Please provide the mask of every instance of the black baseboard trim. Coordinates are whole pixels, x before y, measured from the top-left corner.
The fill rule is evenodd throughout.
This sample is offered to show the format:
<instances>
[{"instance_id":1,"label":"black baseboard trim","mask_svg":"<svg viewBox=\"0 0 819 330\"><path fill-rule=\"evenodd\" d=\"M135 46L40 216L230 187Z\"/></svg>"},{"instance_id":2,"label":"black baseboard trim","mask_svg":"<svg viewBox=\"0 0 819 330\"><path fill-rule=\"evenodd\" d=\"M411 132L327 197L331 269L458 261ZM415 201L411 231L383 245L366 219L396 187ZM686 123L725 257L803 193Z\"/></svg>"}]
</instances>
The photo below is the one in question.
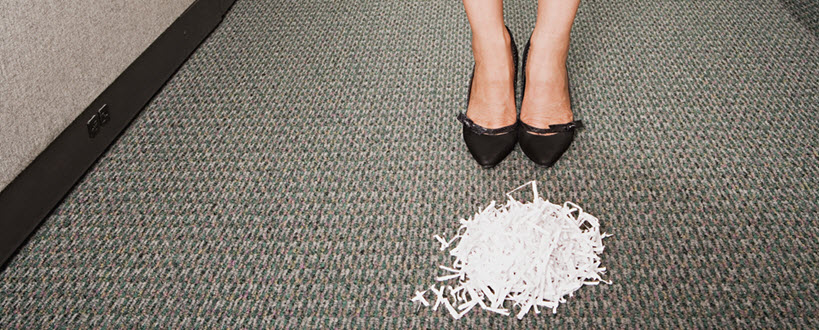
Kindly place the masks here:
<instances>
[{"instance_id":1,"label":"black baseboard trim","mask_svg":"<svg viewBox=\"0 0 819 330\"><path fill-rule=\"evenodd\" d=\"M13 256L94 164L197 48L218 25L235 0L196 0L108 87L25 169L0 193L0 271L4 271Z\"/></svg>"}]
</instances>

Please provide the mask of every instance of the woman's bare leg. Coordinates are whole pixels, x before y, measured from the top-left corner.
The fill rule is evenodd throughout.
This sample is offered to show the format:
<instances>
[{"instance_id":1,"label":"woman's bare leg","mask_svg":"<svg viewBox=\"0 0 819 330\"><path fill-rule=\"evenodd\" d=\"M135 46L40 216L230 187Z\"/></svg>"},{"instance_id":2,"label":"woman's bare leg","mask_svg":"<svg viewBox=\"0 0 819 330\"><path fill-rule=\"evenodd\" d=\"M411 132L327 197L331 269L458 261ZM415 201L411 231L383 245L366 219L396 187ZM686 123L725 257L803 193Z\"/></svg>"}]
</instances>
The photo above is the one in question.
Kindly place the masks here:
<instances>
[{"instance_id":1,"label":"woman's bare leg","mask_svg":"<svg viewBox=\"0 0 819 330\"><path fill-rule=\"evenodd\" d=\"M472 48L475 61L475 71L467 113L467 116L477 124L489 128L497 128L513 124L516 120L515 93L513 89L514 69L511 50L511 39L505 27L503 17L503 0L463 0L466 13L472 32Z\"/></svg>"},{"instance_id":2,"label":"woman's bare leg","mask_svg":"<svg viewBox=\"0 0 819 330\"><path fill-rule=\"evenodd\" d=\"M552 124L569 123L573 118L568 91L568 75L566 69L566 61L569 49L570 33L579 4L581 0L538 0L538 9L535 28L532 35L526 67L526 82L523 101L521 107L521 120L530 125L537 127L545 128Z\"/></svg>"}]
</instances>

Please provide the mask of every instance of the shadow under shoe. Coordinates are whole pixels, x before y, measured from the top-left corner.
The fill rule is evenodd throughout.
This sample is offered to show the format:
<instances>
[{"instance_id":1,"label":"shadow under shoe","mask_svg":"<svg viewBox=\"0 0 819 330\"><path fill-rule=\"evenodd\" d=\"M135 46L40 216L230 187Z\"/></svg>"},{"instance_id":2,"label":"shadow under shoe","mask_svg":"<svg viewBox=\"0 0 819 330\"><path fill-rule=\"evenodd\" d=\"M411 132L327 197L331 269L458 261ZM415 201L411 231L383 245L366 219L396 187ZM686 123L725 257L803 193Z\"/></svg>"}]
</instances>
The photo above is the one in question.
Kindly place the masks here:
<instances>
[{"instance_id":1,"label":"shadow under shoe","mask_svg":"<svg viewBox=\"0 0 819 330\"><path fill-rule=\"evenodd\" d=\"M485 128L475 123L467 117L465 113L459 113L457 118L463 125L463 138L469 151L475 160L484 168L492 168L503 160L514 148L517 142L517 135L518 121L510 125L498 128ZM517 72L518 56L517 47L511 32L507 26L506 28L510 36L512 56L514 69L513 88L513 94L516 89L517 83ZM467 105L468 107L474 75L475 66L474 65L470 77L467 98Z\"/></svg>"}]
</instances>

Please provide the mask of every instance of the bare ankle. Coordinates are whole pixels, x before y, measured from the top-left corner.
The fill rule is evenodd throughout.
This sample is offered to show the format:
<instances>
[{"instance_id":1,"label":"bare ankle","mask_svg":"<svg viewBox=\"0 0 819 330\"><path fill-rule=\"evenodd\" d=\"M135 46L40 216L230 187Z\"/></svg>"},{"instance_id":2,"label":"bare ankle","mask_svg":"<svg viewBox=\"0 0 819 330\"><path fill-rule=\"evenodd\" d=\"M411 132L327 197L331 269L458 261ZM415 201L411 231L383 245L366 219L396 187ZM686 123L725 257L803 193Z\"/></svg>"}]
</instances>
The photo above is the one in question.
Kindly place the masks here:
<instances>
[{"instance_id":1,"label":"bare ankle","mask_svg":"<svg viewBox=\"0 0 819 330\"><path fill-rule=\"evenodd\" d=\"M540 54L537 56L545 56L551 59L561 60L565 61L568 54L570 40L568 35L556 34L545 32L538 33L537 31L534 31L530 40L530 49Z\"/></svg>"},{"instance_id":2,"label":"bare ankle","mask_svg":"<svg viewBox=\"0 0 819 330\"><path fill-rule=\"evenodd\" d=\"M482 40L473 40L472 47L474 58L476 63L484 63L488 64L493 63L505 64L504 58L511 58L511 39L495 38L494 39Z\"/></svg>"},{"instance_id":3,"label":"bare ankle","mask_svg":"<svg viewBox=\"0 0 819 330\"><path fill-rule=\"evenodd\" d=\"M506 27L501 25L500 27L484 28L479 31L473 31L472 38L473 50L475 45L494 47L502 47L505 45L509 45L511 41L511 37L506 29Z\"/></svg>"}]
</instances>

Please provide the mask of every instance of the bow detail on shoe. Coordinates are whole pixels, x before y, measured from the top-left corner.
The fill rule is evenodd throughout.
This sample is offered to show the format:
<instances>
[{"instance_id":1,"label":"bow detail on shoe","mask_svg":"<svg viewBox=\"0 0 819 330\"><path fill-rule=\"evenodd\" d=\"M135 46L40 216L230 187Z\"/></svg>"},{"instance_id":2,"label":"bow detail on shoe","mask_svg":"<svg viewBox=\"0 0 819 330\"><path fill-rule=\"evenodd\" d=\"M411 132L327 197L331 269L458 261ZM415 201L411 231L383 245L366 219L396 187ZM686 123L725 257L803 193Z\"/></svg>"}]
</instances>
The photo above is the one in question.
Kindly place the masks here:
<instances>
[{"instance_id":1,"label":"bow detail on shoe","mask_svg":"<svg viewBox=\"0 0 819 330\"><path fill-rule=\"evenodd\" d=\"M584 127L582 120L575 120L569 123L561 124L555 124L551 125L547 128L542 128L534 127L525 123L521 121L518 121L525 131L538 134L543 134L565 132L569 132L574 130L579 129Z\"/></svg>"}]
</instances>

